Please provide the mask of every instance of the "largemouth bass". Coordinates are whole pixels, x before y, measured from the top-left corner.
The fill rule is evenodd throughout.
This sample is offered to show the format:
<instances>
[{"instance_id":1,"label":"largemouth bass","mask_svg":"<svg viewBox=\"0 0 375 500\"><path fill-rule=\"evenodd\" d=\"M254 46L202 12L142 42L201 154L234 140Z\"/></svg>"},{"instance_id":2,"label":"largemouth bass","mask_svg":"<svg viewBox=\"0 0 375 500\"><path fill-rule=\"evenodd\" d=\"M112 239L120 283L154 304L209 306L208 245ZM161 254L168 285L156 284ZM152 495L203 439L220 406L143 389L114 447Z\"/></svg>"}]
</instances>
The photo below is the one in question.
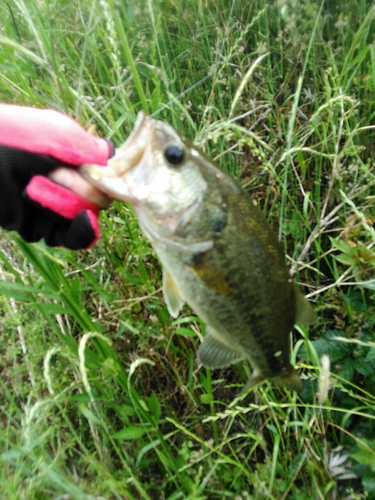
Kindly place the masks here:
<instances>
[{"instance_id":1,"label":"largemouth bass","mask_svg":"<svg viewBox=\"0 0 375 500\"><path fill-rule=\"evenodd\" d=\"M246 388L267 379L296 391L303 389L300 377L290 363L290 333L295 323L314 323L315 314L310 304L301 294L289 276L281 246L261 213L254 205L250 197L234 179L215 165L189 141L181 136L168 124L155 120L141 112L138 116L133 132L105 168L92 165L84 165L80 171L98 188L113 198L130 203L133 207L142 229L150 241L163 266L163 293L170 314L175 319L186 301L207 326L205 338L198 351L199 363L210 368L220 368L248 358L254 370Z\"/></svg>"}]
</instances>

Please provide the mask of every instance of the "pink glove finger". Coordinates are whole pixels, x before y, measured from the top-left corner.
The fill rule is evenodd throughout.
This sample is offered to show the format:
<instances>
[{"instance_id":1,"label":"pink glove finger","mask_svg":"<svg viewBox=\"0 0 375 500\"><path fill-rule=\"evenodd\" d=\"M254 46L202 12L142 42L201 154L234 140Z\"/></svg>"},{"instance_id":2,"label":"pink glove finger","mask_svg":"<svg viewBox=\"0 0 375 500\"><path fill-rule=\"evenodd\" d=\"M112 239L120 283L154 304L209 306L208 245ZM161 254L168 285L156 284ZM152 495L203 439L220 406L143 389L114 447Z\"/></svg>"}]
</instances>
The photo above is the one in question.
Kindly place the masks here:
<instances>
[{"instance_id":1,"label":"pink glove finger","mask_svg":"<svg viewBox=\"0 0 375 500\"><path fill-rule=\"evenodd\" d=\"M51 180L43 176L34 176L26 188L26 193L30 199L42 206L68 219L73 219L81 212L86 210L91 212L90 221L92 217L98 218L99 207L96 205L82 198L72 191L51 181Z\"/></svg>"},{"instance_id":2,"label":"pink glove finger","mask_svg":"<svg viewBox=\"0 0 375 500\"><path fill-rule=\"evenodd\" d=\"M91 135L73 119L55 110L44 110L6 104L0 104L0 140L1 144L39 154L47 155L72 165L79 165L85 163L93 163L101 165L105 165L111 154L111 148L110 143L103 139Z\"/></svg>"}]
</instances>

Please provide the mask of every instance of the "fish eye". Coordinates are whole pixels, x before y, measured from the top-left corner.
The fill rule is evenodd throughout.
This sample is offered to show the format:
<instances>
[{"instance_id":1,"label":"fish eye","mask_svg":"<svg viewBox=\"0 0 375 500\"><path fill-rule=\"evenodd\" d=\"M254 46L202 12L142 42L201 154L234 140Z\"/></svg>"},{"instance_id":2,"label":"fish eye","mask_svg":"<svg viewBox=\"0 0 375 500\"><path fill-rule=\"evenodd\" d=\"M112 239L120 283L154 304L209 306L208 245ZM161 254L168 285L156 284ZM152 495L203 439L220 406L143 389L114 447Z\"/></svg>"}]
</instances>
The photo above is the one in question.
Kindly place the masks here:
<instances>
[{"instance_id":1,"label":"fish eye","mask_svg":"<svg viewBox=\"0 0 375 500\"><path fill-rule=\"evenodd\" d=\"M184 149L179 146L175 145L171 145L166 148L164 155L167 161L172 165L178 166L179 165L183 162L185 156L184 151Z\"/></svg>"}]
</instances>

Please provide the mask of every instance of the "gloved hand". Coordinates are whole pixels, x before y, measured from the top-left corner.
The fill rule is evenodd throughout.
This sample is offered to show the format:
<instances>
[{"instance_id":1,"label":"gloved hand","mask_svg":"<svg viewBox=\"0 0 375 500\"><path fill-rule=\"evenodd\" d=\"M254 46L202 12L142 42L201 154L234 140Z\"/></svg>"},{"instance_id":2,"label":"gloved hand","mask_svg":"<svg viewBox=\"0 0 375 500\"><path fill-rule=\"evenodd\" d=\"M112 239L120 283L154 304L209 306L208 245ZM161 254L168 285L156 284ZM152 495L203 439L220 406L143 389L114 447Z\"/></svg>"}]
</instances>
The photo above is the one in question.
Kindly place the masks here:
<instances>
[{"instance_id":1,"label":"gloved hand","mask_svg":"<svg viewBox=\"0 0 375 500\"><path fill-rule=\"evenodd\" d=\"M67 116L52 110L44 110L4 104L0 104L0 225L9 230L16 230L27 242L34 242L44 238L49 246L62 246L72 249L88 248L96 242L99 236L98 214L100 205L104 205L102 194L90 196L94 202L86 200L74 192L75 186L85 182L73 168L84 163L93 163L104 166L115 151L112 144L105 140L91 135L76 122ZM70 167L72 181L69 189L52 181L48 176L57 180L61 178L61 171L53 171L59 166Z\"/></svg>"}]
</instances>

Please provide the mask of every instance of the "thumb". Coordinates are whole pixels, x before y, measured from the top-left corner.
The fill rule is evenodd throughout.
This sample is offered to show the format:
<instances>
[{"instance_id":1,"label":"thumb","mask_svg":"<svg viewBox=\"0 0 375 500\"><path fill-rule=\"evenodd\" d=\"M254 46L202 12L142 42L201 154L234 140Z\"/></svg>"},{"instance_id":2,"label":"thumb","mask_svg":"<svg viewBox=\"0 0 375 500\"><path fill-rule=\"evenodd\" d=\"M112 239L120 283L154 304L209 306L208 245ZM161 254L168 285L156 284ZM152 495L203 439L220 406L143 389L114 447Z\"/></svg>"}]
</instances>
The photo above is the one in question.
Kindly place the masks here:
<instances>
[{"instance_id":1,"label":"thumb","mask_svg":"<svg viewBox=\"0 0 375 500\"><path fill-rule=\"evenodd\" d=\"M107 207L111 201L109 197L100 191L88 182L75 170L71 168L59 167L49 173L48 177L54 182L69 189L82 198L96 205L101 208Z\"/></svg>"}]
</instances>

